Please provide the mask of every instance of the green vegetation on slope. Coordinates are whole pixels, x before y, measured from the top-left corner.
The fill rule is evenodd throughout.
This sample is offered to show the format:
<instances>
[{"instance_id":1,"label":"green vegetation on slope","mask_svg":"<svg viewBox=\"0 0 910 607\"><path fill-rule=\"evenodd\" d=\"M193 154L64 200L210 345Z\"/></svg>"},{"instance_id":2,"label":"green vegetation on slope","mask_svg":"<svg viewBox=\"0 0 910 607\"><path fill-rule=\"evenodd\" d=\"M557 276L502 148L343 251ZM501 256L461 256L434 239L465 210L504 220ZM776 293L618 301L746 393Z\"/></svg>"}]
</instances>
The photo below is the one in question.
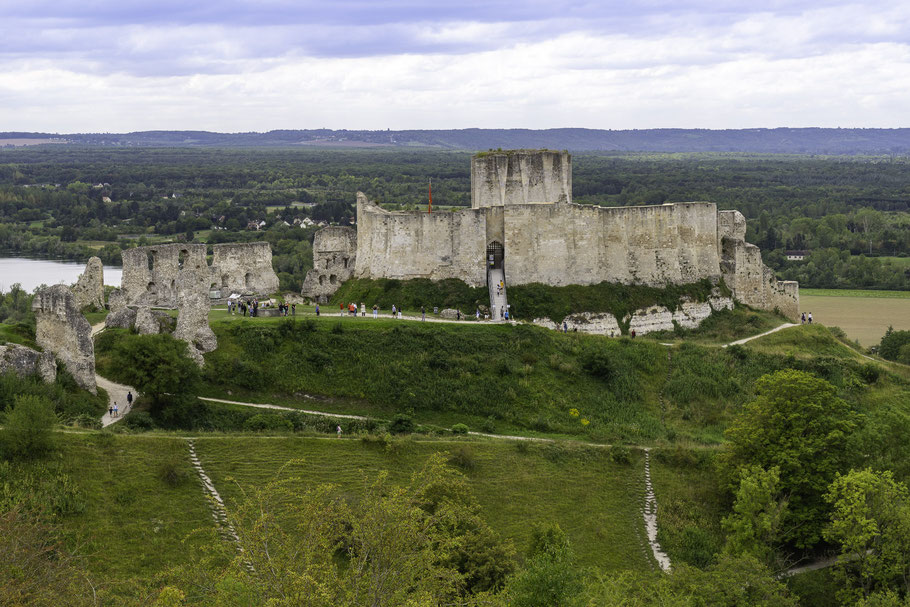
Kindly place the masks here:
<instances>
[{"instance_id":1,"label":"green vegetation on slope","mask_svg":"<svg viewBox=\"0 0 910 607\"><path fill-rule=\"evenodd\" d=\"M654 305L662 305L671 310L677 309L684 297L694 301L706 301L715 286L706 279L692 284L655 287L604 282L593 285L574 285L558 287L535 283L525 285L507 286L509 303L512 317L527 320L546 317L559 324L568 315L582 312L613 313L625 334L629 325L623 319L634 310ZM435 282L428 279L399 280L395 279L353 279L344 283L331 299L336 306L339 302L364 302L369 307L376 305L387 311L394 305L407 309L458 308L465 314L472 315L478 306L489 307L489 296L486 287L470 287L462 281L452 279ZM722 284L721 291L728 293Z\"/></svg>"}]
</instances>

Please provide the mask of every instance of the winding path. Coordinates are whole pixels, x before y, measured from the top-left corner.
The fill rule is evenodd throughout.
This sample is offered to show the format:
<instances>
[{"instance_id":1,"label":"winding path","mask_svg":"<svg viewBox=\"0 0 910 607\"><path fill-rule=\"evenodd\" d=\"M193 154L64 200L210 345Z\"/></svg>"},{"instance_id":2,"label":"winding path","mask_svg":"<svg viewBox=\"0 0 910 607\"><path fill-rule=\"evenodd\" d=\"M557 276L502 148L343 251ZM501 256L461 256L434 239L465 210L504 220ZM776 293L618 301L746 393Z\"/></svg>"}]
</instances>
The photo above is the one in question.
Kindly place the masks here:
<instances>
[{"instance_id":1,"label":"winding path","mask_svg":"<svg viewBox=\"0 0 910 607\"><path fill-rule=\"evenodd\" d=\"M131 408L127 401L127 393L132 392L134 399L138 398L139 394L133 387L116 383L101 376L96 373L95 376L96 384L107 392L109 403L108 411L104 413L101 419L101 423L102 427L106 427L121 420ZM105 322L92 325L92 338L105 328ZM119 413L115 418L111 415L110 410L114 405L118 405Z\"/></svg>"},{"instance_id":2,"label":"winding path","mask_svg":"<svg viewBox=\"0 0 910 607\"><path fill-rule=\"evenodd\" d=\"M756 335L731 342L722 346L724 348L733 345L740 345L748 342L768 335L784 329L799 326L797 323L784 323L768 331Z\"/></svg>"}]
</instances>

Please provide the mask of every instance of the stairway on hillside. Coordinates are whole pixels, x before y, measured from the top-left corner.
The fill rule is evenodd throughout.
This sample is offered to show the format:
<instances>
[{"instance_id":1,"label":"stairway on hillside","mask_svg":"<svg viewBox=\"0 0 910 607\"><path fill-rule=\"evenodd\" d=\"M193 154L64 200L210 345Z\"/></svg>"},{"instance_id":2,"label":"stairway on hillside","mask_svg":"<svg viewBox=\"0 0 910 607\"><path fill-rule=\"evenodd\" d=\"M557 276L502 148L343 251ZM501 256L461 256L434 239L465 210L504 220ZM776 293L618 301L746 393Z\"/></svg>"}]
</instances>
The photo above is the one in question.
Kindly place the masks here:
<instances>
[{"instance_id":1,"label":"stairway on hillside","mask_svg":"<svg viewBox=\"0 0 910 607\"><path fill-rule=\"evenodd\" d=\"M506 291L504 283L504 271L501 267L497 269L489 269L488 274L488 287L490 296L491 320L503 320L502 312L507 309L507 302ZM501 290L499 287L500 283L502 286Z\"/></svg>"}]
</instances>

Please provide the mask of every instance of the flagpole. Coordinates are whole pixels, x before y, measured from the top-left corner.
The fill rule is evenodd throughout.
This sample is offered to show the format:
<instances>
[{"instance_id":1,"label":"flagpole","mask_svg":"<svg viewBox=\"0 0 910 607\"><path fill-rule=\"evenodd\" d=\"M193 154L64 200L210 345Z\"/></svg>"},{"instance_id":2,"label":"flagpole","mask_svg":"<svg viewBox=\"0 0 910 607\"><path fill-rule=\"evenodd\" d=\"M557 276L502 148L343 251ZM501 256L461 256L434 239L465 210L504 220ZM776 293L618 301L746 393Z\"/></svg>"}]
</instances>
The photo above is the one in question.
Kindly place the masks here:
<instances>
[{"instance_id":1,"label":"flagpole","mask_svg":"<svg viewBox=\"0 0 910 607\"><path fill-rule=\"evenodd\" d=\"M430 177L429 184L429 191L428 189L429 194L428 213L432 213L432 180Z\"/></svg>"}]
</instances>

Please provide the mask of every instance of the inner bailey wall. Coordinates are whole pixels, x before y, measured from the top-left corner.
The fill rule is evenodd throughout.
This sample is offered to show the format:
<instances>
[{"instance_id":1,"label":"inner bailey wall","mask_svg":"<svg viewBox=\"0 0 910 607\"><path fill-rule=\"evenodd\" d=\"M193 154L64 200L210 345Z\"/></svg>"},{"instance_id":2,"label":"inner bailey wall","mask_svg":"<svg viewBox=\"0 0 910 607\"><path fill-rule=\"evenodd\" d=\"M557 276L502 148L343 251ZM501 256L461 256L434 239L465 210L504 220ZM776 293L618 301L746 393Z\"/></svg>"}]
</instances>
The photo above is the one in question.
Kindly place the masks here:
<instances>
[{"instance_id":1,"label":"inner bailey wall","mask_svg":"<svg viewBox=\"0 0 910 607\"><path fill-rule=\"evenodd\" d=\"M545 150L513 150L504 152L492 152L477 154L472 158L471 175L472 209L531 203L571 202L572 184L571 158L567 151L560 152Z\"/></svg>"},{"instance_id":2,"label":"inner bailey wall","mask_svg":"<svg viewBox=\"0 0 910 607\"><path fill-rule=\"evenodd\" d=\"M389 212L368 201L365 196L358 196L357 213L357 252L354 276L358 278L396 278L400 279L427 278L434 280L456 278L475 286L485 284L486 276L484 261L486 224L483 210L463 210L452 213Z\"/></svg>"},{"instance_id":3,"label":"inner bailey wall","mask_svg":"<svg viewBox=\"0 0 910 607\"><path fill-rule=\"evenodd\" d=\"M690 283L706 277L714 278L720 276L716 237L716 206L711 203L682 203L652 206L606 208L571 204L533 205L513 205L504 207L505 243L504 265L507 284L524 284L537 282L555 286L596 284L603 281L660 286L669 283Z\"/></svg>"}]
</instances>

